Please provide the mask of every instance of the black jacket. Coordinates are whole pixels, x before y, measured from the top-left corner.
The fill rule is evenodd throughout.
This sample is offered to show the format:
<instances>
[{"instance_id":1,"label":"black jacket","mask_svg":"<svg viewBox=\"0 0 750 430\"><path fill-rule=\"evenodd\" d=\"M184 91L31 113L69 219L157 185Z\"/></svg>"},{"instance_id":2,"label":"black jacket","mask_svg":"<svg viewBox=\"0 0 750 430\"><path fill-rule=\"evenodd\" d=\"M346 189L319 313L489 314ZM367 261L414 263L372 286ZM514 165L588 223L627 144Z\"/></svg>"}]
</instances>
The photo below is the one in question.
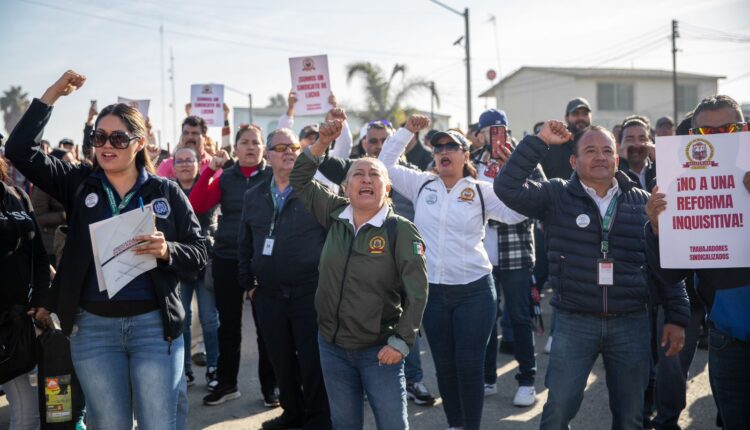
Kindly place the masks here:
<instances>
[{"instance_id":1,"label":"black jacket","mask_svg":"<svg viewBox=\"0 0 750 430\"><path fill-rule=\"evenodd\" d=\"M85 165L76 166L43 154L38 145L44 128L51 115L52 108L35 99L11 135L6 145L6 155L20 171L36 185L64 205L68 214L69 228L62 259L59 263L57 275L47 296L45 307L57 313L64 333L70 335L88 271L93 261L89 224L102 218L99 211L104 210L107 200L100 179L90 176L93 170ZM169 263L159 260L157 268L149 272L152 279L162 316L165 340L171 341L182 334L184 314L178 288L178 272L199 270L205 266L207 257L204 238L200 235L200 226L187 198L176 184L164 178L151 176L141 188L139 196L147 204L158 198L166 199L170 208L164 218L156 217L156 228L164 233L168 244L170 259ZM85 205L86 195L95 194L99 203L90 208Z\"/></svg>"},{"instance_id":2,"label":"black jacket","mask_svg":"<svg viewBox=\"0 0 750 430\"><path fill-rule=\"evenodd\" d=\"M608 257L615 260L614 285L606 287L597 285L597 260L601 258L601 216L597 205L584 189L576 174L572 175L570 180L555 179L539 183L526 179L547 152L547 146L536 136L526 136L494 181L495 192L507 206L526 216L540 219L544 222L551 282L556 289L552 304L560 309L578 313L611 314L629 313L645 309L651 298L651 287L656 287L665 305L668 321L686 327L689 314L689 307L684 286L669 288L660 285L652 286L647 279L643 226L646 222L645 204L650 194L640 189L620 171L615 176L621 191L610 234L610 250ZM577 221L584 214L591 222L580 228Z\"/></svg>"},{"instance_id":3,"label":"black jacket","mask_svg":"<svg viewBox=\"0 0 750 430\"><path fill-rule=\"evenodd\" d=\"M3 278L0 284L0 313L17 304L28 305L38 307L43 305L50 281L49 263L42 239L41 232L38 225L28 195L19 187L12 187L0 180L0 272ZM29 295L31 291L31 300L29 303Z\"/></svg>"},{"instance_id":4,"label":"black jacket","mask_svg":"<svg viewBox=\"0 0 750 430\"><path fill-rule=\"evenodd\" d=\"M292 190L278 217L274 230L274 243L272 256L261 255L265 240L269 233L274 211L274 206L270 190L271 176L245 193L242 220L239 231L238 249L239 263L238 269L241 286L246 289L253 289L253 277L257 279L259 287L276 289L302 287L313 293L319 277L318 267L321 253L326 237L326 231L308 211Z\"/></svg>"}]
</instances>

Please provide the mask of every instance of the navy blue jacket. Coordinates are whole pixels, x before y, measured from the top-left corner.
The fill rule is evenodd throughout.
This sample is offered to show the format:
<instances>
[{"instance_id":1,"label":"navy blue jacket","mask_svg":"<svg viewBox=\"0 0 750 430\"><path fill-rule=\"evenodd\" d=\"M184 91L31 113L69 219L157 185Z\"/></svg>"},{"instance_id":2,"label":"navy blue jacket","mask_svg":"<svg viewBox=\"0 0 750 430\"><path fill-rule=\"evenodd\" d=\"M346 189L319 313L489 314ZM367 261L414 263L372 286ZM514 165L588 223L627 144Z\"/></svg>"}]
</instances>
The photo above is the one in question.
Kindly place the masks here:
<instances>
[{"instance_id":1,"label":"navy blue jacket","mask_svg":"<svg viewBox=\"0 0 750 430\"><path fill-rule=\"evenodd\" d=\"M596 204L583 188L578 176L574 173L569 180L557 179L541 182L526 180L547 152L547 145L536 136L527 136L521 142L494 182L495 192L508 207L526 216L540 219L544 224L550 270L550 280L556 291L552 303L557 308L572 312L598 314L614 314L631 313L645 309L651 300L651 285L647 279L643 227L647 220L645 207L649 194L639 188L621 172L615 174L621 192L617 199L617 208L609 238L610 250L608 257L615 260L614 286L599 286L597 280L597 260L601 258L601 215ZM657 284L658 292L665 304L668 322L686 326L689 314L689 307L684 286L666 288ZM588 225L579 228L577 218L585 213L590 221Z\"/></svg>"},{"instance_id":2,"label":"navy blue jacket","mask_svg":"<svg viewBox=\"0 0 750 430\"><path fill-rule=\"evenodd\" d=\"M284 289L301 287L312 293L317 285L319 276L318 267L323 246L327 233L292 191L278 216L274 231L274 245L271 257L262 255L264 242L269 233L274 210L270 187L272 176L245 192L242 220L239 229L238 266L240 285L247 290L254 287L253 278L257 279L260 288Z\"/></svg>"},{"instance_id":3,"label":"navy blue jacket","mask_svg":"<svg viewBox=\"0 0 750 430\"><path fill-rule=\"evenodd\" d=\"M93 261L89 224L101 219L96 212L108 201L100 179L91 176L92 170L88 165L74 165L46 155L40 149L39 145L43 130L51 115L52 108L35 99L9 138L6 147L6 155L18 170L38 187L63 204L68 215L69 228L62 258L58 266L57 274L48 293L45 307L57 313L64 333L70 336L88 271ZM178 273L199 270L205 266L207 257L205 241L200 232L200 225L187 198L178 186L170 180L151 175L141 188L139 196L147 204L157 199L165 199L169 208L166 214L156 218L156 229L163 232L167 241L170 259L168 263L159 259L157 269L149 271L161 312L164 329L164 339L170 341L182 335L184 312L178 290ZM88 208L85 196L96 194L98 205Z\"/></svg>"}]
</instances>

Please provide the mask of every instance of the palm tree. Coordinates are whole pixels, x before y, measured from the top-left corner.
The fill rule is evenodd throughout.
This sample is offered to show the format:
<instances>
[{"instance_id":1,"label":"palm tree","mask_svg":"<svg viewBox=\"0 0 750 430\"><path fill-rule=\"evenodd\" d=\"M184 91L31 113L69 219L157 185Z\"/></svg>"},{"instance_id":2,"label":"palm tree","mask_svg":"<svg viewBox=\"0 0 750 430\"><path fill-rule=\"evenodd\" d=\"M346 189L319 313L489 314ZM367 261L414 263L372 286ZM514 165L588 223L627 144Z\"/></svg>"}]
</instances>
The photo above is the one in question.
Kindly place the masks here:
<instances>
[{"instance_id":1,"label":"palm tree","mask_svg":"<svg viewBox=\"0 0 750 430\"><path fill-rule=\"evenodd\" d=\"M20 120L30 103L28 99L28 93L22 93L22 86L11 86L9 90L4 91L3 95L0 99L0 109L2 109L5 128L9 134L15 126Z\"/></svg>"},{"instance_id":2,"label":"palm tree","mask_svg":"<svg viewBox=\"0 0 750 430\"><path fill-rule=\"evenodd\" d=\"M402 64L395 64L388 79L380 67L368 62L360 62L347 65L347 84L356 76L361 76L365 82L365 91L367 98L367 112L370 119L386 119L396 124L403 122L406 118L407 113L416 110L404 106L406 98L415 91L422 89L430 91L431 95L439 107L439 97L432 82L419 78L405 79L406 66ZM393 88L395 77L400 74L402 78L399 88Z\"/></svg>"}]
</instances>

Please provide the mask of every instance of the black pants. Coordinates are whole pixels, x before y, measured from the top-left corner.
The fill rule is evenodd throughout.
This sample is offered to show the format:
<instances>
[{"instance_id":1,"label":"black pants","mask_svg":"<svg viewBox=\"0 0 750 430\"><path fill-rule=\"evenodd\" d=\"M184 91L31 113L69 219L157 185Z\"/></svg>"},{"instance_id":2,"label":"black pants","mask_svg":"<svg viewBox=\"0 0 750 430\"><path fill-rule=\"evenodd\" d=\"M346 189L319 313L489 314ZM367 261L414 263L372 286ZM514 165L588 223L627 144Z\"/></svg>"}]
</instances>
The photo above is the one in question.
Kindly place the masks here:
<instances>
[{"instance_id":1,"label":"black pants","mask_svg":"<svg viewBox=\"0 0 750 430\"><path fill-rule=\"evenodd\" d=\"M218 331L219 348L218 367L218 379L221 384L227 384L236 386L241 354L242 324L242 314L245 291L239 284L238 277L238 260L213 257L213 271L216 302L220 325ZM276 379L263 341L258 326L255 309L253 309L253 317L256 327L259 357L259 364L258 368L261 390L264 395L272 392L276 385Z\"/></svg>"},{"instance_id":2,"label":"black pants","mask_svg":"<svg viewBox=\"0 0 750 430\"><path fill-rule=\"evenodd\" d=\"M321 369L317 338L317 325L314 304L314 288L302 291L291 288L284 291L261 286L255 292L253 299L260 331L262 335L276 375L280 393L280 401L285 416L289 421L304 422L304 428L317 429L330 429L330 413Z\"/></svg>"}]
</instances>

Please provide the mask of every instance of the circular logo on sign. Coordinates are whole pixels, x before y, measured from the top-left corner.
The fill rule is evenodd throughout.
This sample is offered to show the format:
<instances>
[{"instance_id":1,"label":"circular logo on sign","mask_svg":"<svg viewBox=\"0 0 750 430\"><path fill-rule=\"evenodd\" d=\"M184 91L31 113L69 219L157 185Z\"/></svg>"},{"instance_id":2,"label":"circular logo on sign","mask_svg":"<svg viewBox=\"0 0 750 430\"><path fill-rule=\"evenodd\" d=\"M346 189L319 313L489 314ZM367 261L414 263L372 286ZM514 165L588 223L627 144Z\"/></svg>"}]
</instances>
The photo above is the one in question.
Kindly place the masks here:
<instances>
[{"instance_id":1,"label":"circular logo on sign","mask_svg":"<svg viewBox=\"0 0 750 430\"><path fill-rule=\"evenodd\" d=\"M167 218L170 213L171 209L168 201L164 198L159 198L152 201L152 206L155 216L162 218Z\"/></svg>"},{"instance_id":2,"label":"circular logo on sign","mask_svg":"<svg viewBox=\"0 0 750 430\"><path fill-rule=\"evenodd\" d=\"M434 204L437 202L438 198L436 194L432 193L426 195L426 203L430 205Z\"/></svg>"},{"instance_id":3,"label":"circular logo on sign","mask_svg":"<svg viewBox=\"0 0 750 430\"><path fill-rule=\"evenodd\" d=\"M91 208L95 206L98 202L98 195L94 193L91 193L86 196L85 201L85 205L89 208Z\"/></svg>"},{"instance_id":4,"label":"circular logo on sign","mask_svg":"<svg viewBox=\"0 0 750 430\"><path fill-rule=\"evenodd\" d=\"M590 218L589 216L585 214L581 214L576 218L576 222L579 227L583 228L587 227L590 223Z\"/></svg>"}]
</instances>

